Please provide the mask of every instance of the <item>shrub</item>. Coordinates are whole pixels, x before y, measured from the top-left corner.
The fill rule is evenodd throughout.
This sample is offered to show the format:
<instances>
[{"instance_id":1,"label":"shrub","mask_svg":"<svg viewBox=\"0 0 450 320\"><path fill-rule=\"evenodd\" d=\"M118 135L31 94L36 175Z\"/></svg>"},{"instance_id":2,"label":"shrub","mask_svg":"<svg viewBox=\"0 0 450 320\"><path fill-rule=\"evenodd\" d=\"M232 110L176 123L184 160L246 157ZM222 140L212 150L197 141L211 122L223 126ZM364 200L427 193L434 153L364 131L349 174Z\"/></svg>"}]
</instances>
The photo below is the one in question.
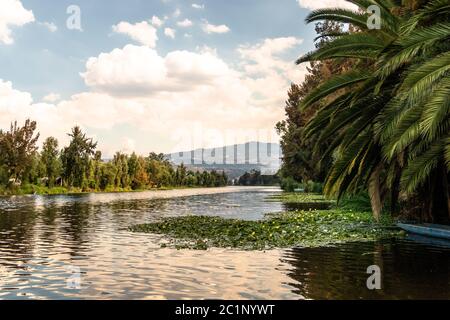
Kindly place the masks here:
<instances>
[{"instance_id":1,"label":"shrub","mask_svg":"<svg viewBox=\"0 0 450 320\"><path fill-rule=\"evenodd\" d=\"M297 189L301 189L302 188L302 184L298 182L294 179L291 177L287 177L281 179L280 185L283 190L287 192L293 192Z\"/></svg>"}]
</instances>

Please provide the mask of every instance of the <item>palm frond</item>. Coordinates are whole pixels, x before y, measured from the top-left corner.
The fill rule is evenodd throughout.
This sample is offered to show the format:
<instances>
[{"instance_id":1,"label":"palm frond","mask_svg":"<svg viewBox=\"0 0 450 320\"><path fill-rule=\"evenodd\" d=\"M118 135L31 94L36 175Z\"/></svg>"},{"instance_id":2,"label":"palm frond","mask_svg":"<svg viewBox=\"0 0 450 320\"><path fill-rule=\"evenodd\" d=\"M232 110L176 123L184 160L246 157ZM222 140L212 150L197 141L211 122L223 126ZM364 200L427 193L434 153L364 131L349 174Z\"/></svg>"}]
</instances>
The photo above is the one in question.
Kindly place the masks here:
<instances>
[{"instance_id":1,"label":"palm frond","mask_svg":"<svg viewBox=\"0 0 450 320\"><path fill-rule=\"evenodd\" d=\"M306 108L312 104L329 95L336 92L337 90L351 86L364 81L370 78L370 74L365 71L352 71L346 74L335 76L330 79L316 89L304 99L301 103L301 108Z\"/></svg>"},{"instance_id":2,"label":"palm frond","mask_svg":"<svg viewBox=\"0 0 450 320\"><path fill-rule=\"evenodd\" d=\"M436 89L429 98L429 100L425 103L420 125L421 129L422 135L426 137L429 141L443 134L448 130L448 126L450 111L450 78L446 78L441 81Z\"/></svg>"},{"instance_id":3,"label":"palm frond","mask_svg":"<svg viewBox=\"0 0 450 320\"><path fill-rule=\"evenodd\" d=\"M432 170L436 168L443 154L445 140L439 140L432 145L421 155L409 160L403 172L401 179L401 184L404 190L409 194L411 194L427 180Z\"/></svg>"},{"instance_id":4,"label":"palm frond","mask_svg":"<svg viewBox=\"0 0 450 320\"><path fill-rule=\"evenodd\" d=\"M349 57L358 58L374 58L383 50L386 45L382 39L373 35L366 33L355 33L341 36L328 43L314 51L307 54L297 59L296 63L298 64L311 61L316 61L325 60L333 58Z\"/></svg>"},{"instance_id":5,"label":"palm frond","mask_svg":"<svg viewBox=\"0 0 450 320\"><path fill-rule=\"evenodd\" d=\"M418 54L435 47L438 43L447 41L450 36L450 23L439 23L429 27L417 29L412 33L407 36L400 38L388 47L385 50L383 62L381 68L377 71L377 75L383 80L392 74L401 67L412 61Z\"/></svg>"}]
</instances>

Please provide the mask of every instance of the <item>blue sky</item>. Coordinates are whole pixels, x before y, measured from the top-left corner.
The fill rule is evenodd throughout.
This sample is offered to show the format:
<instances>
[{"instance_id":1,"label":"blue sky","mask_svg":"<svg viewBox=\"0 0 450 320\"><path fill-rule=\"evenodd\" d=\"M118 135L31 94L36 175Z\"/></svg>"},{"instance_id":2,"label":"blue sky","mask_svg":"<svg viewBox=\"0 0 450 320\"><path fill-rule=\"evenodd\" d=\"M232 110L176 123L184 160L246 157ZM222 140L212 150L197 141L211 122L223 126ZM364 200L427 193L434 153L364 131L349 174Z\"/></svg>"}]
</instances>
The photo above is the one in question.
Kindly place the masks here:
<instances>
[{"instance_id":1,"label":"blue sky","mask_svg":"<svg viewBox=\"0 0 450 320\"><path fill-rule=\"evenodd\" d=\"M226 1L196 0L94 0L0 0L6 4L1 10L12 12L0 17L0 103L1 127L13 120L35 115L42 123L41 133L55 136L65 143L64 131L77 123L98 140L107 153L117 149L142 153L152 150L167 152L183 147L194 135L195 128L203 130L202 140L193 144L208 146L224 142L225 131L248 130L272 131L275 122L283 118L283 99L291 81L300 82L306 73L304 66L294 66L295 58L313 48L314 25L305 25L304 18L317 3L328 1L292 0L230 0ZM65 24L69 16L66 11L70 5L77 5L81 11L81 31L68 29ZM176 33L174 39L166 35L167 27ZM251 139L244 134L235 141ZM156 17L162 22L156 25L151 17ZM9 42L4 35L2 44L2 33L9 32ZM157 35L152 43L147 35ZM137 40L136 36L144 35L144 41Z\"/></svg>"}]
</instances>

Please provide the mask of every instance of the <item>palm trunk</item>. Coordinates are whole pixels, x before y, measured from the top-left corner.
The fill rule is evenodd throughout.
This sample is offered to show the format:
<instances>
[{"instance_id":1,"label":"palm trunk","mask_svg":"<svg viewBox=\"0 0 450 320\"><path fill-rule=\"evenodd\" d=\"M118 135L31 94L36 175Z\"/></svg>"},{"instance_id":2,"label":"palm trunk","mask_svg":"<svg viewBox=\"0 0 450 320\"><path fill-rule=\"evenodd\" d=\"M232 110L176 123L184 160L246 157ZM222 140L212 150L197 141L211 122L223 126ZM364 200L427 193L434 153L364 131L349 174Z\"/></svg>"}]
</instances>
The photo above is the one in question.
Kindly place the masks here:
<instances>
[{"instance_id":1,"label":"palm trunk","mask_svg":"<svg viewBox=\"0 0 450 320\"><path fill-rule=\"evenodd\" d=\"M380 179L381 171L381 165L378 165L374 171L372 173L369 179L369 189L368 187L369 195L371 200L371 204L373 215L376 221L379 222L381 217L382 206L381 193Z\"/></svg>"},{"instance_id":2,"label":"palm trunk","mask_svg":"<svg viewBox=\"0 0 450 320\"><path fill-rule=\"evenodd\" d=\"M398 203L400 190L401 170L398 166L397 168L397 172L395 173L395 177L391 187L391 209L390 207L391 215L393 216L397 213Z\"/></svg>"}]
</instances>

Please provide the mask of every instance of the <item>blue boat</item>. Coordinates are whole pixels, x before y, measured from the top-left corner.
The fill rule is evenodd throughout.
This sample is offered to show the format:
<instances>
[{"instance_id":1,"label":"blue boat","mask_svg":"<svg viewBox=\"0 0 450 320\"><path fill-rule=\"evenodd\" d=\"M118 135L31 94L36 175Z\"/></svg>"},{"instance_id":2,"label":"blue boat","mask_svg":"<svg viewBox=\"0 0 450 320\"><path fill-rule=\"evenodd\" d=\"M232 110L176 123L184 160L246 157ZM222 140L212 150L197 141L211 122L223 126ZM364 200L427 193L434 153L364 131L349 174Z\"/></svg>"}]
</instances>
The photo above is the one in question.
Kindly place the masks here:
<instances>
[{"instance_id":1,"label":"blue boat","mask_svg":"<svg viewBox=\"0 0 450 320\"><path fill-rule=\"evenodd\" d=\"M398 223L397 226L406 231L412 233L435 238L448 239L450 240L450 226L434 224L414 224Z\"/></svg>"}]
</instances>

